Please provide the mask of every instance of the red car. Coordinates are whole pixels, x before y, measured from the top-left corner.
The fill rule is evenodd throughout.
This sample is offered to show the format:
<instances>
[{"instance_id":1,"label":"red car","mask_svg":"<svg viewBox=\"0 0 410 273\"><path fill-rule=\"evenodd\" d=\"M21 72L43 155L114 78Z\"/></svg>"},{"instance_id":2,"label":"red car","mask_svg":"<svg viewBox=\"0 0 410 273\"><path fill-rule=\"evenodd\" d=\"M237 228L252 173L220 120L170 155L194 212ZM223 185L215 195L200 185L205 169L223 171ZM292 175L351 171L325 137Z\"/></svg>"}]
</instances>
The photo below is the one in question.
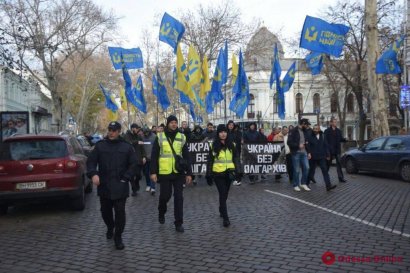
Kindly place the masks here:
<instances>
[{"instance_id":1,"label":"red car","mask_svg":"<svg viewBox=\"0 0 410 273\"><path fill-rule=\"evenodd\" d=\"M76 210L83 210L85 206L85 193L92 193L92 183L86 176L86 162L87 158L75 137L66 135L21 135L8 138L0 144L0 214L6 214L9 206L15 203L37 201L52 198L69 198L72 208Z\"/></svg>"}]
</instances>

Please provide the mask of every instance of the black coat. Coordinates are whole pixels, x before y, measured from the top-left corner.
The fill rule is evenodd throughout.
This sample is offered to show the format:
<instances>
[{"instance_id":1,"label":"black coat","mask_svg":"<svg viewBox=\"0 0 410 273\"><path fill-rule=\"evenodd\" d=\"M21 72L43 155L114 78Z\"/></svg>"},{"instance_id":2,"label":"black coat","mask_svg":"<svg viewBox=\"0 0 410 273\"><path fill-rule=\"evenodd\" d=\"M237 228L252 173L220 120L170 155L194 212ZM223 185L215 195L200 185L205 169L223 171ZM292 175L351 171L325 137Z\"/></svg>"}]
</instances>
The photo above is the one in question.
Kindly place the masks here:
<instances>
[{"instance_id":1,"label":"black coat","mask_svg":"<svg viewBox=\"0 0 410 273\"><path fill-rule=\"evenodd\" d=\"M347 139L343 138L341 130L339 128L335 128L335 132L332 128L331 126L324 131L325 138L329 146L329 150L332 156L333 155L340 155L341 153L341 144L342 142L346 142L346 140Z\"/></svg>"},{"instance_id":2,"label":"black coat","mask_svg":"<svg viewBox=\"0 0 410 273\"><path fill-rule=\"evenodd\" d=\"M144 147L143 140L141 136L135 134L129 130L128 130L124 136L123 137L124 140L133 146L134 149L137 157L138 165L143 165L143 158L146 158Z\"/></svg>"},{"instance_id":3,"label":"black coat","mask_svg":"<svg viewBox=\"0 0 410 273\"><path fill-rule=\"evenodd\" d=\"M97 189L98 193L98 196L114 200L129 197L129 181L135 176L137 168L137 158L132 146L121 138L114 140L105 139L96 143L95 146L87 160L87 174L90 179L95 175L99 175L100 179L100 184ZM122 180L126 182L121 182Z\"/></svg>"},{"instance_id":4,"label":"black coat","mask_svg":"<svg viewBox=\"0 0 410 273\"><path fill-rule=\"evenodd\" d=\"M239 154L240 154L241 148L242 137L242 133L240 131L230 130L228 128L227 137L228 139L232 141L236 145L236 149L237 149Z\"/></svg>"},{"instance_id":5,"label":"black coat","mask_svg":"<svg viewBox=\"0 0 410 273\"><path fill-rule=\"evenodd\" d=\"M299 127L298 126L289 132L288 137L287 144L289 147L291 154L296 154L299 149L300 141ZM307 131L305 131L307 130L303 131L305 139L305 148L308 153L309 153L309 145L307 145L309 140L309 135Z\"/></svg>"},{"instance_id":6,"label":"black coat","mask_svg":"<svg viewBox=\"0 0 410 273\"><path fill-rule=\"evenodd\" d=\"M319 135L319 139L313 134L309 135L308 143L309 149L308 148L310 155L311 153L311 159L314 160L325 159L325 158L330 156L329 148L322 132L320 132Z\"/></svg>"}]
</instances>

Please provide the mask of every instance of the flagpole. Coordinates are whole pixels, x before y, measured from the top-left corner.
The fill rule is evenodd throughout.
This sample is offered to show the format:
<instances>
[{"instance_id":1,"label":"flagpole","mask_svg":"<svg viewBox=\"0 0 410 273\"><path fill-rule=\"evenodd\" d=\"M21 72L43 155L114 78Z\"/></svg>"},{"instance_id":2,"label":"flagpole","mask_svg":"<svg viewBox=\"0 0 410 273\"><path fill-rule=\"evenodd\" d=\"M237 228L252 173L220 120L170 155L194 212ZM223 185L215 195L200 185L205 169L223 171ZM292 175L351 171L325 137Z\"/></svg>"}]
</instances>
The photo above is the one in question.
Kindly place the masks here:
<instances>
[{"instance_id":1,"label":"flagpole","mask_svg":"<svg viewBox=\"0 0 410 273\"><path fill-rule=\"evenodd\" d=\"M227 93L226 88L227 84L225 82L224 89L225 96L224 103L224 124L227 124Z\"/></svg>"},{"instance_id":2,"label":"flagpole","mask_svg":"<svg viewBox=\"0 0 410 273\"><path fill-rule=\"evenodd\" d=\"M127 121L128 125L128 129L130 129L130 115L129 104L128 99L126 103L127 103L127 120L128 122Z\"/></svg>"}]
</instances>

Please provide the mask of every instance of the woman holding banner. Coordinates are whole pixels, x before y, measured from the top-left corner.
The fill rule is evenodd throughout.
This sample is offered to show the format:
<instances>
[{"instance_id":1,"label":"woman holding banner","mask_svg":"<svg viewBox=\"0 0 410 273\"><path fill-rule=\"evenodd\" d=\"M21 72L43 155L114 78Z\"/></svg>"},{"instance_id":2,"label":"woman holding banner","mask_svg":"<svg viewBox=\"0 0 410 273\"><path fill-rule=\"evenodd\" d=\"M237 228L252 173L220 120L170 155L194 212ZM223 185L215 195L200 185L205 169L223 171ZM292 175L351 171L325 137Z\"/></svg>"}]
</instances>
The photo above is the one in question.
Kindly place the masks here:
<instances>
[{"instance_id":1,"label":"woman holding banner","mask_svg":"<svg viewBox=\"0 0 410 273\"><path fill-rule=\"evenodd\" d=\"M227 129L225 125L221 124L217 128L217 133L209 153L206 178L208 185L212 185L214 180L219 193L219 209L220 215L223 219L223 227L229 227L230 223L227 211L227 207L226 203L231 183L235 180L236 176L240 173L240 165L239 154L232 140L227 137Z\"/></svg>"}]
</instances>

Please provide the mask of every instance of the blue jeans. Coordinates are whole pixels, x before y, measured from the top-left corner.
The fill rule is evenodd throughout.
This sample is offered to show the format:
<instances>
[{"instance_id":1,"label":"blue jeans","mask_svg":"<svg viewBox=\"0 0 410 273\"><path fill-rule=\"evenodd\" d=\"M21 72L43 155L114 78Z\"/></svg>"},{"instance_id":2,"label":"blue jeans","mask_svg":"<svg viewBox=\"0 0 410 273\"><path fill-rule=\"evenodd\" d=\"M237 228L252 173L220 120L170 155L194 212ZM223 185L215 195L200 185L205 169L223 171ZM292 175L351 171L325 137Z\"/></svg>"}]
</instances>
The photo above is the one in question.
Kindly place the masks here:
<instances>
[{"instance_id":1,"label":"blue jeans","mask_svg":"<svg viewBox=\"0 0 410 273\"><path fill-rule=\"evenodd\" d=\"M299 169L302 168L302 177L301 184L307 184L309 165L307 155L306 153L298 152L296 154L292 154L293 174L293 187L295 187L299 185Z\"/></svg>"},{"instance_id":2,"label":"blue jeans","mask_svg":"<svg viewBox=\"0 0 410 273\"><path fill-rule=\"evenodd\" d=\"M149 186L153 189L155 189L155 183L153 183L150 179L150 162L147 160L146 164L143 167L143 174L144 174L147 186Z\"/></svg>"}]
</instances>

